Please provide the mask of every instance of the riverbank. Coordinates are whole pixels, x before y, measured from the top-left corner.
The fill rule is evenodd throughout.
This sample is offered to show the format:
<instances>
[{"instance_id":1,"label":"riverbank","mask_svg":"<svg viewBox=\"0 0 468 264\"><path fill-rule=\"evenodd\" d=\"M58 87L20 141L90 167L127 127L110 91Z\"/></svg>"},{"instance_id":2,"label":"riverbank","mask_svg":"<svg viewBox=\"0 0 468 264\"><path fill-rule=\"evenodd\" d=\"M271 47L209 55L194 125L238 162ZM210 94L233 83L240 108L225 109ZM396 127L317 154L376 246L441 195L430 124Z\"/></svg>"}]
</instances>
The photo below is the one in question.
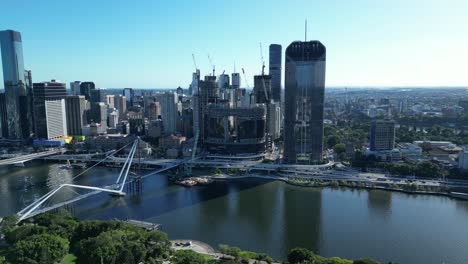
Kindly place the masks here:
<instances>
[{"instance_id":1,"label":"riverbank","mask_svg":"<svg viewBox=\"0 0 468 264\"><path fill-rule=\"evenodd\" d=\"M387 186L383 185L367 184L361 181L350 181L342 180L322 179L300 180L292 180L287 177L275 176L268 176L253 174L238 176L232 176L224 174L223 175L213 176L210 178L217 180L237 180L251 178L271 180L284 182L290 185L301 187L310 187L319 188L328 187L335 188L342 187L354 189L376 190L380 190L394 192L399 192L408 194L425 195L445 196L453 199L464 200L468 200L468 196L461 195L451 192L447 187L429 187L433 190L418 190L412 188L418 188L418 186L409 184L406 189L404 188L399 188L389 185Z\"/></svg>"}]
</instances>

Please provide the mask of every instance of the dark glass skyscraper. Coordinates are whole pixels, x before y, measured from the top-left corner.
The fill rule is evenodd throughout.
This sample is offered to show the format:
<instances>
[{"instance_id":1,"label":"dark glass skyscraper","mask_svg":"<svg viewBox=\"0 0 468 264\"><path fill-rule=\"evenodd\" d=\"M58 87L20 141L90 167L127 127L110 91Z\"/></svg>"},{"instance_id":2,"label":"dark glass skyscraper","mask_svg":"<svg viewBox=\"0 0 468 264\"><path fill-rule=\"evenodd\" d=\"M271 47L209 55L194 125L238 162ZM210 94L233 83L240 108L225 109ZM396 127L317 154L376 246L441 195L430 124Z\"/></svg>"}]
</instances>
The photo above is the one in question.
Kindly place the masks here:
<instances>
[{"instance_id":1,"label":"dark glass skyscraper","mask_svg":"<svg viewBox=\"0 0 468 264\"><path fill-rule=\"evenodd\" d=\"M299 163L310 164L319 163L322 161L323 141L323 123L326 53L326 49L324 45L318 41L311 41L307 42L295 41L289 45L286 50L285 77L285 112L284 127L285 131L284 152L284 158L287 163Z\"/></svg>"},{"instance_id":2,"label":"dark glass skyscraper","mask_svg":"<svg viewBox=\"0 0 468 264\"><path fill-rule=\"evenodd\" d=\"M26 125L30 123L26 118L30 117L28 103L28 94L26 90L24 65L23 58L21 34L18 32L11 30L6 30L4 31L0 31L0 44L2 59L5 94L6 110L8 114L5 126L7 134L2 136L12 139L19 140L29 137L29 132L31 128Z\"/></svg>"},{"instance_id":3,"label":"dark glass skyscraper","mask_svg":"<svg viewBox=\"0 0 468 264\"><path fill-rule=\"evenodd\" d=\"M82 82L80 85L80 95L86 96L85 97L85 99L89 101L91 100L92 95L92 91L95 90L95 86L94 82Z\"/></svg>"},{"instance_id":4,"label":"dark glass skyscraper","mask_svg":"<svg viewBox=\"0 0 468 264\"><path fill-rule=\"evenodd\" d=\"M35 131L38 138L48 138L47 126L46 111L45 102L49 100L58 100L66 98L66 87L65 83L61 83L54 80L50 81L52 82L33 83L34 103L34 109Z\"/></svg>"},{"instance_id":5,"label":"dark glass skyscraper","mask_svg":"<svg viewBox=\"0 0 468 264\"><path fill-rule=\"evenodd\" d=\"M276 102L280 102L281 98L281 83L282 61L282 49L281 45L277 44L271 44L269 47L269 74L271 77L272 99Z\"/></svg>"}]
</instances>

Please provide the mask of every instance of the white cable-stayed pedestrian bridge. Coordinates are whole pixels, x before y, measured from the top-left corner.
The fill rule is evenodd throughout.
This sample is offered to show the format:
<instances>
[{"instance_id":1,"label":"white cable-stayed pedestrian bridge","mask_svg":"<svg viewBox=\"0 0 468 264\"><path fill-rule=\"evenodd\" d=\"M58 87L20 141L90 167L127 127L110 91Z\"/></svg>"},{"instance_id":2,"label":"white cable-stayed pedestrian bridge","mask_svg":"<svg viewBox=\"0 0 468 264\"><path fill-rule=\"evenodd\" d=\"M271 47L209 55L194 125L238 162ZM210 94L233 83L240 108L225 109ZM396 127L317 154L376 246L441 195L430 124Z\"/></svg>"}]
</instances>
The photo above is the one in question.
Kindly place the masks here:
<instances>
[{"instance_id":1,"label":"white cable-stayed pedestrian bridge","mask_svg":"<svg viewBox=\"0 0 468 264\"><path fill-rule=\"evenodd\" d=\"M130 151L120 171L119 175L114 183L102 187L81 185L68 183L61 184L27 206L17 213L19 218L18 222L22 221L35 216L78 201L103 192L109 193L110 195L121 196L127 195L124 191L125 184L129 183L128 177L139 143L139 139L136 139L135 141L114 152L84 171L72 178L75 179L106 160L112 158L113 155L132 144ZM68 190L77 195L64 201L50 204L48 203L62 190ZM185 159L177 163L173 163L163 168L151 172L140 177L143 178L142 179L152 175L160 173L177 167L184 163ZM87 193L78 193L77 190L85 190Z\"/></svg>"}]
</instances>

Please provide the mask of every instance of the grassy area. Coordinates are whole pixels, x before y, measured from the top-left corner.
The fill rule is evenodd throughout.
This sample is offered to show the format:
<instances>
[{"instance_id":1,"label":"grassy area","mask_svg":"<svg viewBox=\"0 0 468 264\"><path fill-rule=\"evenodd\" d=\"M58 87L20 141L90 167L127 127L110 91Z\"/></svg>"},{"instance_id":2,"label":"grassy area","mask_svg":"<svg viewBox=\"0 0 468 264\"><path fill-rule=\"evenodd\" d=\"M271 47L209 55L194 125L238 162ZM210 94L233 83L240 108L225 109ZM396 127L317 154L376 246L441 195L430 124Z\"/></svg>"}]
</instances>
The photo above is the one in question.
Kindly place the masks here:
<instances>
[{"instance_id":1,"label":"grassy area","mask_svg":"<svg viewBox=\"0 0 468 264\"><path fill-rule=\"evenodd\" d=\"M66 254L62 260L61 260L60 264L75 264L76 262L77 257L73 254L67 254L67 256Z\"/></svg>"}]
</instances>

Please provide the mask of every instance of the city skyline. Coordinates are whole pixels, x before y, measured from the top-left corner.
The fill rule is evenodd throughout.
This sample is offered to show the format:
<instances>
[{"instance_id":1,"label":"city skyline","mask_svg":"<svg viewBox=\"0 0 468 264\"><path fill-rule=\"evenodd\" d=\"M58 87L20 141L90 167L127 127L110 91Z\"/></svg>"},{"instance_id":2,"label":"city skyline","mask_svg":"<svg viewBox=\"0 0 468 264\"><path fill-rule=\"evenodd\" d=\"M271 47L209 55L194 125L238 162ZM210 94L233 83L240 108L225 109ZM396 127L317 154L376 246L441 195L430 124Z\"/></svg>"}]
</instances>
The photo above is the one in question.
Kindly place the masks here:
<instances>
[{"instance_id":1,"label":"city skyline","mask_svg":"<svg viewBox=\"0 0 468 264\"><path fill-rule=\"evenodd\" d=\"M461 52L468 43L463 11L468 4L462 1L418 1L407 3L403 1L388 1L376 3L365 1L346 3L339 1L316 2L304 1L266 3L241 1L235 4L204 1L198 5L184 1L165 3L146 2L136 5L122 1L115 2L111 11L105 2L95 3L84 1L77 3L64 3L57 1L30 3L26 6L20 6L25 16L17 16L15 12L5 12L2 30L11 29L22 33L25 68L31 70L34 82L57 79L67 83L77 80L94 81L97 87L108 88L165 88L188 87L194 67L190 54L194 53L202 76L211 72L211 67L206 55L210 53L218 75L224 70L230 74L236 64L237 73L243 67L250 82L261 72L261 58L258 43L263 43L263 58L268 58L268 45L274 43L285 47L295 40L304 40L304 19L308 20L308 40L319 40L326 45L329 52L327 67L327 87L334 86L468 86L468 80L463 71L468 54ZM18 2L1 3L7 9L15 10L20 7ZM41 16L48 12L53 12L55 16Z\"/></svg>"}]
</instances>

